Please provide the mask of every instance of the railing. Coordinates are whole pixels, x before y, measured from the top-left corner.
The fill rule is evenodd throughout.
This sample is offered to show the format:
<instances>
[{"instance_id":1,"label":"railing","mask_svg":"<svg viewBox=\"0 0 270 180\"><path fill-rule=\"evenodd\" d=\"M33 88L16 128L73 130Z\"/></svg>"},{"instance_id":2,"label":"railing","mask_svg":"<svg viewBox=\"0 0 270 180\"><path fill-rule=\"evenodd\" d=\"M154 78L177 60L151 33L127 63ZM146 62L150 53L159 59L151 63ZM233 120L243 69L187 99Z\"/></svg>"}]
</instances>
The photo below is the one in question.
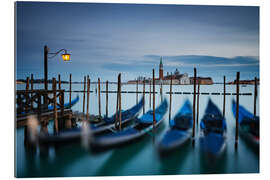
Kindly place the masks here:
<instances>
[{"instance_id":1,"label":"railing","mask_svg":"<svg viewBox=\"0 0 270 180\"><path fill-rule=\"evenodd\" d=\"M42 90L38 89L36 90L17 90L16 93L16 103L17 117L24 116L31 114L37 114L38 116L42 113L49 111L54 109L48 109L49 106L53 107L54 103L54 98L60 98L59 99L59 100L56 104L58 108L57 109L61 108L61 112L65 111L64 110L64 90L57 90L56 92L56 96L54 97L54 92L51 90ZM52 97L49 96L52 95Z\"/></svg>"}]
</instances>

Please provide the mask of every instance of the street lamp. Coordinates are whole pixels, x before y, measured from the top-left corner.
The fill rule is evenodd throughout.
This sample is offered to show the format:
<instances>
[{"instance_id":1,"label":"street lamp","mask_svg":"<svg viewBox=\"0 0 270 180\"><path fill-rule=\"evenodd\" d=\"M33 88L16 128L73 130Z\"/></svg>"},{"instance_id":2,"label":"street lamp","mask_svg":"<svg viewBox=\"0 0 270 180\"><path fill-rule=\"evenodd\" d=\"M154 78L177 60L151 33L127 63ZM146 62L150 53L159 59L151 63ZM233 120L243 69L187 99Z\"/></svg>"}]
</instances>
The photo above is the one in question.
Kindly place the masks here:
<instances>
[{"instance_id":1,"label":"street lamp","mask_svg":"<svg viewBox=\"0 0 270 180\"><path fill-rule=\"evenodd\" d=\"M48 82L48 58L52 58L59 54L60 52L64 51L64 54L63 52L62 56L63 61L70 61L70 55L72 54L67 53L67 50L65 49L61 49L58 51L54 53L50 53L49 50L49 49L45 44L44 49L44 84L45 90L48 90L48 85L47 80ZM49 57L48 55L53 55Z\"/></svg>"}]
</instances>

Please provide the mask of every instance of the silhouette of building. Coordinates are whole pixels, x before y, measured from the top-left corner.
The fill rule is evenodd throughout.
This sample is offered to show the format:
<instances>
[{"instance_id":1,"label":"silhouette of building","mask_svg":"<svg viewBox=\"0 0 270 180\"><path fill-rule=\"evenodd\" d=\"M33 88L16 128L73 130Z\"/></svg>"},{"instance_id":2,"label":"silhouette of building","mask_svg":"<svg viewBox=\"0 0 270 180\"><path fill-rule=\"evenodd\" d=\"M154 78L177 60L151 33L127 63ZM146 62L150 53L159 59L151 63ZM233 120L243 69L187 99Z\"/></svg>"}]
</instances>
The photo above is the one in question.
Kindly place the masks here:
<instances>
[{"instance_id":1,"label":"silhouette of building","mask_svg":"<svg viewBox=\"0 0 270 180\"><path fill-rule=\"evenodd\" d=\"M163 74L163 69L162 56L160 59L159 72L159 80L163 80L164 79Z\"/></svg>"}]
</instances>

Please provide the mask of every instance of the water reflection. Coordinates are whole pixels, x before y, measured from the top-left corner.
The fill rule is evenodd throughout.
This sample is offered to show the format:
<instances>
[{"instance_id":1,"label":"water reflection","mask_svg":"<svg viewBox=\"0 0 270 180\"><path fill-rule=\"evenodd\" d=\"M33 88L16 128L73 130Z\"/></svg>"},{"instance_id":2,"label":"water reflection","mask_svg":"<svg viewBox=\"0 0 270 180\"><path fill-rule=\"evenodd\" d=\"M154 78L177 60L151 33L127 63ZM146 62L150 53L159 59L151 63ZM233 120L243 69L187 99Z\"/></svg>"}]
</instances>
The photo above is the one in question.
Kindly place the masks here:
<instances>
[{"instance_id":1,"label":"water reflection","mask_svg":"<svg viewBox=\"0 0 270 180\"><path fill-rule=\"evenodd\" d=\"M101 176L104 175L106 176L111 175L117 175L118 170L124 167L130 161L134 158L135 158L137 154L144 150L145 146L151 142L151 138L150 136L146 136L143 140L139 141L136 142L129 145L120 147L114 150L112 154L107 161L103 163L103 165L96 173L97 176Z\"/></svg>"},{"instance_id":2,"label":"water reflection","mask_svg":"<svg viewBox=\"0 0 270 180\"><path fill-rule=\"evenodd\" d=\"M191 145L191 141L188 142L188 143L184 145L165 155L159 155L159 159L161 163L160 168L160 173L164 175L177 174L177 172L181 172L181 169L184 164L187 157L189 153L192 153L193 149Z\"/></svg>"},{"instance_id":3,"label":"water reflection","mask_svg":"<svg viewBox=\"0 0 270 180\"><path fill-rule=\"evenodd\" d=\"M211 154L205 154L205 152L200 152L200 160L199 158L200 166L200 173L203 174L213 174L222 173L226 173L227 159L227 151L225 150L222 154L218 156L214 156Z\"/></svg>"}]
</instances>

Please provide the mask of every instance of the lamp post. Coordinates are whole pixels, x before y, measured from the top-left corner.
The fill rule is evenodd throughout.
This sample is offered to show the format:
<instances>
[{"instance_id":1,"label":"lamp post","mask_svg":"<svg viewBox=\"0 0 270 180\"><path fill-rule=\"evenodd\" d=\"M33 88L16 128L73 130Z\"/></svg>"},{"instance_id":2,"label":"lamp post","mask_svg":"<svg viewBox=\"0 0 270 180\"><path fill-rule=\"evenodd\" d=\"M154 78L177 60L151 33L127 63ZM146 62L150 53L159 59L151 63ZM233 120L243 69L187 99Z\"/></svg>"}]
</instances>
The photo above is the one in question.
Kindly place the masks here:
<instances>
[{"instance_id":1,"label":"lamp post","mask_svg":"<svg viewBox=\"0 0 270 180\"><path fill-rule=\"evenodd\" d=\"M58 51L54 53L50 53L49 50L49 49L45 44L44 49L44 86L45 90L48 90L48 58L52 58L59 54L60 52L64 51L64 53L62 55L62 59L65 61L70 61L70 54L66 52L68 51L65 49L61 49ZM53 55L51 57L47 56L49 55Z\"/></svg>"}]
</instances>

